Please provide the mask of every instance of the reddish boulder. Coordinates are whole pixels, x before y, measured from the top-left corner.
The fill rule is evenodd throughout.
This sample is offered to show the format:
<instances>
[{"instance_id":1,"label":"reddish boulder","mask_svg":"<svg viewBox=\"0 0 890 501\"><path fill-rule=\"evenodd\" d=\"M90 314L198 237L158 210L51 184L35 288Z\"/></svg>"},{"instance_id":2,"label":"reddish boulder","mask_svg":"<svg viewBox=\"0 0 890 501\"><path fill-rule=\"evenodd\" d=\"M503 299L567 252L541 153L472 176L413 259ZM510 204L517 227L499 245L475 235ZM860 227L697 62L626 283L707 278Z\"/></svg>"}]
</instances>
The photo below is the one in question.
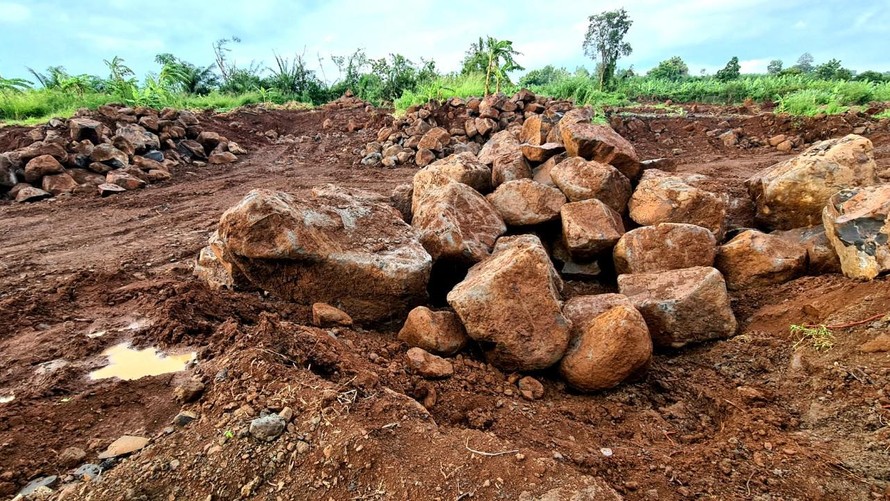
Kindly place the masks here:
<instances>
[{"instance_id":1,"label":"reddish boulder","mask_svg":"<svg viewBox=\"0 0 890 501\"><path fill-rule=\"evenodd\" d=\"M871 280L880 274L890 270L890 184L883 184L876 186L855 188L843 190L832 196L824 209L822 217L827 236L839 257L843 274L849 277Z\"/></svg>"},{"instance_id":2,"label":"reddish boulder","mask_svg":"<svg viewBox=\"0 0 890 501\"><path fill-rule=\"evenodd\" d=\"M838 256L826 233L823 225L801 228L784 231L777 231L770 234L786 241L793 245L801 246L807 251L807 273L813 275L828 273L841 273L841 264Z\"/></svg>"},{"instance_id":3,"label":"reddish boulder","mask_svg":"<svg viewBox=\"0 0 890 501\"><path fill-rule=\"evenodd\" d=\"M496 188L501 184L508 181L532 177L532 170L522 153L520 145L512 131L503 131L494 135L483 147L478 156L479 161L492 167L492 187Z\"/></svg>"},{"instance_id":4,"label":"reddish boulder","mask_svg":"<svg viewBox=\"0 0 890 501\"><path fill-rule=\"evenodd\" d=\"M574 110L566 114L559 123L559 129L562 141L570 157L579 157L611 165L617 169L624 175L630 179L635 179L639 176L641 169L639 158L632 145L607 125L595 124L591 122L593 112L588 108Z\"/></svg>"},{"instance_id":5,"label":"reddish boulder","mask_svg":"<svg viewBox=\"0 0 890 501\"><path fill-rule=\"evenodd\" d=\"M51 155L42 155L34 158L27 162L24 172L25 181L29 183L34 183L40 180L43 176L64 173L63 165Z\"/></svg>"},{"instance_id":6,"label":"reddish boulder","mask_svg":"<svg viewBox=\"0 0 890 501\"><path fill-rule=\"evenodd\" d=\"M91 161L105 164L114 169L125 168L129 163L129 158L127 154L119 150L109 143L103 143L94 148L90 156Z\"/></svg>"},{"instance_id":7,"label":"reddish boulder","mask_svg":"<svg viewBox=\"0 0 890 501\"><path fill-rule=\"evenodd\" d=\"M594 296L578 296L567 302L563 311L571 323L572 340L567 351L560 364L560 372L570 385L582 391L596 391L611 388L646 368L651 360L653 350L652 341L645 320L627 297L619 294L605 294Z\"/></svg>"},{"instance_id":8,"label":"reddish boulder","mask_svg":"<svg viewBox=\"0 0 890 501\"><path fill-rule=\"evenodd\" d=\"M406 356L408 366L412 372L428 379L443 379L453 376L453 367L450 362L438 356L432 354L418 347L408 349Z\"/></svg>"},{"instance_id":9,"label":"reddish boulder","mask_svg":"<svg viewBox=\"0 0 890 501\"><path fill-rule=\"evenodd\" d=\"M784 283L803 274L806 268L806 251L803 246L792 244L778 237L753 230L748 230L741 233L719 248L715 266L725 276L728 289L733 290Z\"/></svg>"},{"instance_id":10,"label":"reddish boulder","mask_svg":"<svg viewBox=\"0 0 890 501\"><path fill-rule=\"evenodd\" d=\"M417 231L421 242L434 260L445 259L461 262L477 262L489 255L498 237L506 232L506 226L497 212L484 197L467 185L438 174L432 177L428 184L420 189L415 183L412 225Z\"/></svg>"},{"instance_id":11,"label":"reddish boulder","mask_svg":"<svg viewBox=\"0 0 890 501\"><path fill-rule=\"evenodd\" d=\"M624 227L620 215L598 199L590 199L579 202L568 203L562 206L561 212L563 239L567 249L573 258L579 259L592 258L599 254L612 248L618 241L624 233Z\"/></svg>"},{"instance_id":12,"label":"reddish boulder","mask_svg":"<svg viewBox=\"0 0 890 501\"><path fill-rule=\"evenodd\" d=\"M110 184L115 184L127 190L134 190L144 188L147 184L147 182L127 172L120 170L113 170L106 175L106 182Z\"/></svg>"},{"instance_id":13,"label":"reddish boulder","mask_svg":"<svg viewBox=\"0 0 890 501\"><path fill-rule=\"evenodd\" d=\"M507 225L514 226L522 226L535 225L556 219L560 214L560 210L566 202L566 197L556 188L540 184L528 179L522 179L503 183L492 193L486 197Z\"/></svg>"},{"instance_id":14,"label":"reddish boulder","mask_svg":"<svg viewBox=\"0 0 890 501\"><path fill-rule=\"evenodd\" d=\"M718 270L708 267L695 267L655 273L625 274L618 276L619 292L627 296L645 319L655 346L678 348L689 343L729 337L735 334L737 322L730 306L730 300L723 277Z\"/></svg>"},{"instance_id":15,"label":"reddish boulder","mask_svg":"<svg viewBox=\"0 0 890 501\"><path fill-rule=\"evenodd\" d=\"M102 123L98 121L86 118L77 117L68 120L68 124L72 141L81 141L86 140L95 145L100 143Z\"/></svg>"},{"instance_id":16,"label":"reddish boulder","mask_svg":"<svg viewBox=\"0 0 890 501\"><path fill-rule=\"evenodd\" d=\"M398 339L414 347L418 347L435 354L446 356L451 356L462 350L468 341L468 337L464 328L456 314L450 311L434 311L424 306L419 306L410 312L402 328L398 334Z\"/></svg>"},{"instance_id":17,"label":"reddish boulder","mask_svg":"<svg viewBox=\"0 0 890 501\"><path fill-rule=\"evenodd\" d=\"M756 218L758 223L768 228L783 230L814 225L821 223L822 211L831 196L843 189L877 184L879 180L871 141L863 137L851 134L842 138L831 139L817 143L796 157L762 170L746 181L749 192L755 203L757 211Z\"/></svg>"},{"instance_id":18,"label":"reddish boulder","mask_svg":"<svg viewBox=\"0 0 890 501\"><path fill-rule=\"evenodd\" d=\"M33 202L52 197L52 194L38 188L27 185L25 185L16 189L15 191L11 190L10 193L15 193L15 201L20 203L25 202Z\"/></svg>"},{"instance_id":19,"label":"reddish boulder","mask_svg":"<svg viewBox=\"0 0 890 501\"><path fill-rule=\"evenodd\" d=\"M436 152L443 152L450 143L452 138L446 129L439 127L435 127L425 133L418 144L418 149L427 149Z\"/></svg>"},{"instance_id":20,"label":"reddish boulder","mask_svg":"<svg viewBox=\"0 0 890 501\"><path fill-rule=\"evenodd\" d=\"M553 181L572 203L589 199L597 199L603 202L615 211L619 213L623 212L631 195L631 184L628 179L612 166L594 161L587 161L578 157L571 157L557 164L550 170L550 176Z\"/></svg>"},{"instance_id":21,"label":"reddish boulder","mask_svg":"<svg viewBox=\"0 0 890 501\"><path fill-rule=\"evenodd\" d=\"M414 232L389 205L351 194L336 187L314 189L310 195L297 198L286 193L254 189L241 201L222 215L219 226L219 237L227 251L226 260L237 266L252 283L275 296L304 304L319 302L341 305L357 322L378 321L399 317L427 299L426 289L432 262L430 257L417 240Z\"/></svg>"},{"instance_id":22,"label":"reddish boulder","mask_svg":"<svg viewBox=\"0 0 890 501\"><path fill-rule=\"evenodd\" d=\"M712 232L705 228L691 224L675 223L661 223L656 225L637 228L624 234L614 247L613 256L616 270L619 274L634 273L647 273L702 266L713 266L717 251L717 242Z\"/></svg>"},{"instance_id":23,"label":"reddish boulder","mask_svg":"<svg viewBox=\"0 0 890 501\"><path fill-rule=\"evenodd\" d=\"M72 176L65 172L58 174L53 174L47 175L42 178L42 189L56 196L65 193L69 193L78 187L78 183L74 180Z\"/></svg>"},{"instance_id":24,"label":"reddish boulder","mask_svg":"<svg viewBox=\"0 0 890 501\"><path fill-rule=\"evenodd\" d=\"M538 238L532 234L501 238L489 258L472 267L463 281L448 294L447 300L461 320L469 336L482 344L489 362L505 370L536 370L548 367L558 362L566 350L569 339L569 324L562 314L560 304L561 281L546 251Z\"/></svg>"},{"instance_id":25,"label":"reddish boulder","mask_svg":"<svg viewBox=\"0 0 890 501\"><path fill-rule=\"evenodd\" d=\"M630 216L636 223L645 226L663 223L684 223L697 225L712 231L717 239L721 239L725 230L726 204L723 198L711 192L692 186L680 177L665 175L659 171L651 170L645 173L629 201Z\"/></svg>"}]
</instances>

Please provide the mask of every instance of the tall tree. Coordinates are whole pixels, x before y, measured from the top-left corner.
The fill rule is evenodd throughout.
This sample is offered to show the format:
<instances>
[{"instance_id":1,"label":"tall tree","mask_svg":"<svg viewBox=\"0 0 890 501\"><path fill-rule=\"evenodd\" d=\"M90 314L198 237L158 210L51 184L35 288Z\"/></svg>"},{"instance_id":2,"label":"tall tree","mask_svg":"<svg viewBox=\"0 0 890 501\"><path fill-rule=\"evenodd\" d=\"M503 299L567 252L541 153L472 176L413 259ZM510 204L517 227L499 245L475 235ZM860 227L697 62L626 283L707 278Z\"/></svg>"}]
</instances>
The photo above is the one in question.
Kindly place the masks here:
<instances>
[{"instance_id":1,"label":"tall tree","mask_svg":"<svg viewBox=\"0 0 890 501\"><path fill-rule=\"evenodd\" d=\"M624 8L613 11L608 11L595 15L589 16L589 26L582 46L584 50L585 55L598 62L598 73L599 87L602 91L610 81L614 73L618 59L622 56L629 56L632 51L631 45L623 40L632 24L632 20L628 16Z\"/></svg>"},{"instance_id":2,"label":"tall tree","mask_svg":"<svg viewBox=\"0 0 890 501\"><path fill-rule=\"evenodd\" d=\"M737 79L740 75L740 66L738 58L739 57L733 56L723 69L717 71L715 76L718 80L723 81L728 81Z\"/></svg>"},{"instance_id":3,"label":"tall tree","mask_svg":"<svg viewBox=\"0 0 890 501\"><path fill-rule=\"evenodd\" d=\"M802 73L808 74L814 72L814 58L810 53L806 52L798 58L797 63L794 67L798 69Z\"/></svg>"},{"instance_id":4,"label":"tall tree","mask_svg":"<svg viewBox=\"0 0 890 501\"><path fill-rule=\"evenodd\" d=\"M781 73L783 69L783 61L776 59L769 62L767 69L767 73L770 75L777 75Z\"/></svg>"},{"instance_id":5,"label":"tall tree","mask_svg":"<svg viewBox=\"0 0 890 501\"><path fill-rule=\"evenodd\" d=\"M648 72L648 76L660 79L677 81L687 77L689 72L688 67L684 61L679 56L675 56L667 60L660 62L659 65Z\"/></svg>"}]
</instances>

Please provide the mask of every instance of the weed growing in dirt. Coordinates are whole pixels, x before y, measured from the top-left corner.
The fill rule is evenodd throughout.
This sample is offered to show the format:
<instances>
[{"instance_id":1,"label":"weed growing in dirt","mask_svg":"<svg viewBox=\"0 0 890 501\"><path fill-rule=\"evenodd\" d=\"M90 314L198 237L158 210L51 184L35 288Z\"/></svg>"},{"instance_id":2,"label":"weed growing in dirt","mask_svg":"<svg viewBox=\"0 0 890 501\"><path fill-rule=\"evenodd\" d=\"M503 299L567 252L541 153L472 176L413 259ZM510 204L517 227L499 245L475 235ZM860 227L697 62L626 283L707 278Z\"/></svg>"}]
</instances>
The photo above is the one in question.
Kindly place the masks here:
<instances>
[{"instance_id":1,"label":"weed growing in dirt","mask_svg":"<svg viewBox=\"0 0 890 501\"><path fill-rule=\"evenodd\" d=\"M818 351L825 351L831 349L834 345L835 335L824 325L813 326L799 325L795 324L790 327L791 333L802 337L795 343L794 348L796 348L804 343L811 342L814 349Z\"/></svg>"}]
</instances>

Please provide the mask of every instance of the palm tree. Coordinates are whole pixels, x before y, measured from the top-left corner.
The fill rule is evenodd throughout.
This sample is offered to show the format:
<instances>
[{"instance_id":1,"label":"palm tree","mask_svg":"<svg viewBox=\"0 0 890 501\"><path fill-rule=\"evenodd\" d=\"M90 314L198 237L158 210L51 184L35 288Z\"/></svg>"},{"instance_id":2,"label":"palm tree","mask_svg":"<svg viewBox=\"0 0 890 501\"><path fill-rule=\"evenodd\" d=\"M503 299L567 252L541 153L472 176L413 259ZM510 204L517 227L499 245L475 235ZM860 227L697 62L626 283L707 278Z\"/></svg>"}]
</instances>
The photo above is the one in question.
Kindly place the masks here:
<instances>
[{"instance_id":1,"label":"palm tree","mask_svg":"<svg viewBox=\"0 0 890 501\"><path fill-rule=\"evenodd\" d=\"M498 40L489 36L487 38L485 50L487 58L485 88L485 95L490 95L491 80L494 75L496 82L496 91L500 92L502 80L509 81L507 73L514 70L520 70L524 69L514 60L514 56L522 54L513 48L512 41L506 40Z\"/></svg>"},{"instance_id":2,"label":"palm tree","mask_svg":"<svg viewBox=\"0 0 890 501\"><path fill-rule=\"evenodd\" d=\"M7 93L18 93L32 88L33 83L27 80L19 78L5 78L0 75L0 93L6 94Z\"/></svg>"}]
</instances>

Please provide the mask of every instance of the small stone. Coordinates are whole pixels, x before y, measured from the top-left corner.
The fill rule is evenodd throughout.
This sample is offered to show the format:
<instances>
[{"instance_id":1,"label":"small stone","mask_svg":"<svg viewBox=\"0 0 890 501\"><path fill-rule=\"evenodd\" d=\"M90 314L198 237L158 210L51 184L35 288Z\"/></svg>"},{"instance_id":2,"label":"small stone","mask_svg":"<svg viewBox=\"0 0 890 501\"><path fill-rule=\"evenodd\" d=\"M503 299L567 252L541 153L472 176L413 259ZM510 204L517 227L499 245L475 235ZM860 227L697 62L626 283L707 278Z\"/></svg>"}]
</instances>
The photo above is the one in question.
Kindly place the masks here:
<instances>
[{"instance_id":1,"label":"small stone","mask_svg":"<svg viewBox=\"0 0 890 501\"><path fill-rule=\"evenodd\" d=\"M284 407L279 413L278 411L278 415L288 423L293 419L294 413L293 409L290 407Z\"/></svg>"},{"instance_id":2,"label":"small stone","mask_svg":"<svg viewBox=\"0 0 890 501\"><path fill-rule=\"evenodd\" d=\"M33 202L52 197L52 194L35 187L25 185L25 186L19 189L18 190L15 196L15 201L20 203L27 202Z\"/></svg>"},{"instance_id":3,"label":"small stone","mask_svg":"<svg viewBox=\"0 0 890 501\"><path fill-rule=\"evenodd\" d=\"M537 400L543 397L544 393L544 387L537 379L527 376L520 379L518 383L519 390L522 397L528 400Z\"/></svg>"},{"instance_id":4,"label":"small stone","mask_svg":"<svg viewBox=\"0 0 890 501\"><path fill-rule=\"evenodd\" d=\"M189 403L199 400L205 390L205 386L201 381L195 380L190 380L183 383L174 389L174 396L176 400L182 403Z\"/></svg>"},{"instance_id":5,"label":"small stone","mask_svg":"<svg viewBox=\"0 0 890 501\"><path fill-rule=\"evenodd\" d=\"M269 442L273 441L279 437L285 430L287 424L286 420L277 414L271 414L252 420L249 427L249 434L259 440Z\"/></svg>"},{"instance_id":6,"label":"small stone","mask_svg":"<svg viewBox=\"0 0 890 501\"><path fill-rule=\"evenodd\" d=\"M459 352L467 343L468 337L464 328L456 314L450 311L434 311L424 306L419 306L411 311L398 335L398 339L414 347L418 347L438 355L451 356Z\"/></svg>"},{"instance_id":7,"label":"small stone","mask_svg":"<svg viewBox=\"0 0 890 501\"><path fill-rule=\"evenodd\" d=\"M348 314L337 308L325 303L314 303L312 306L312 321L314 325L322 327L337 326L349 326L353 325L353 320Z\"/></svg>"},{"instance_id":8,"label":"small stone","mask_svg":"<svg viewBox=\"0 0 890 501\"><path fill-rule=\"evenodd\" d=\"M409 349L406 356L409 368L414 372L425 378L432 379L441 379L453 376L453 367L450 362L442 358L432 354L421 348L414 347Z\"/></svg>"},{"instance_id":9,"label":"small stone","mask_svg":"<svg viewBox=\"0 0 890 501\"><path fill-rule=\"evenodd\" d=\"M108 448L97 457L100 459L105 459L114 458L130 454L138 451L144 448L149 443L149 439L142 437L125 435L116 440L108 446Z\"/></svg>"},{"instance_id":10,"label":"small stone","mask_svg":"<svg viewBox=\"0 0 890 501\"><path fill-rule=\"evenodd\" d=\"M301 440L297 442L296 447L296 452L299 454L306 454L310 449L310 445L306 442Z\"/></svg>"},{"instance_id":11,"label":"small stone","mask_svg":"<svg viewBox=\"0 0 890 501\"><path fill-rule=\"evenodd\" d=\"M106 183L102 183L98 185L98 191L101 197L106 197L117 193L121 193L127 191L126 189L116 184Z\"/></svg>"},{"instance_id":12,"label":"small stone","mask_svg":"<svg viewBox=\"0 0 890 501\"><path fill-rule=\"evenodd\" d=\"M173 418L172 423L175 425L183 427L189 424L197 418L197 414L193 412L189 411L182 411Z\"/></svg>"},{"instance_id":13,"label":"small stone","mask_svg":"<svg viewBox=\"0 0 890 501\"><path fill-rule=\"evenodd\" d=\"M43 477L31 481L20 490L17 496L26 497L35 494L40 490L50 489L58 483L59 479L56 475Z\"/></svg>"},{"instance_id":14,"label":"small stone","mask_svg":"<svg viewBox=\"0 0 890 501\"><path fill-rule=\"evenodd\" d=\"M82 449L75 447L68 447L59 454L58 459L59 464L68 468L73 467L83 462L86 457L86 452Z\"/></svg>"}]
</instances>

